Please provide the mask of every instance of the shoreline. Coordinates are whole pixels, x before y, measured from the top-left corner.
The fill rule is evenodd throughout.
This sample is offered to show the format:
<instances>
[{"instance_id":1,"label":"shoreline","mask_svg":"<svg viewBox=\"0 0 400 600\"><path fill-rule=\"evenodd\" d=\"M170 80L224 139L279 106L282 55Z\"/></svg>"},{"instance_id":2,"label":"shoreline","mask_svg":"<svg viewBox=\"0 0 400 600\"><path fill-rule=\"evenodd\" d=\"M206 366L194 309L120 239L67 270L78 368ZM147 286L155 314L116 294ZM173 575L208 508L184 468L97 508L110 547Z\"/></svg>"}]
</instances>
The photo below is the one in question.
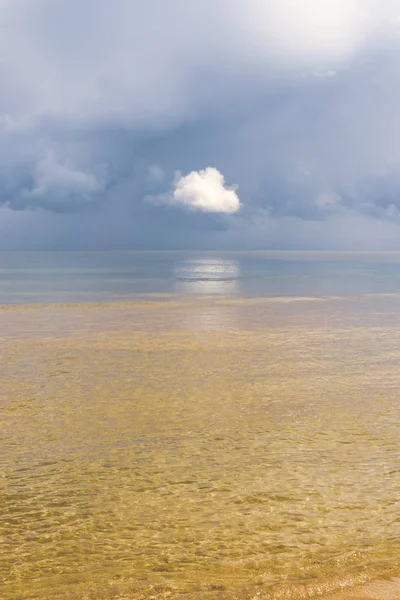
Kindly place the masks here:
<instances>
[{"instance_id":1,"label":"shoreline","mask_svg":"<svg viewBox=\"0 0 400 600\"><path fill-rule=\"evenodd\" d=\"M263 588L262 586L238 587L227 588L226 582L213 581L200 583L179 589L174 582L163 581L147 586L138 585L139 581L132 579L128 581L92 581L88 580L73 584L56 583L39 587L33 586L30 591L24 590L23 597L27 600L66 600L72 598L79 600L96 598L96 600L307 600L400 600L400 576L396 575L371 579L360 577L356 583L325 581L292 585L277 584ZM17 587L13 595L6 597L10 599L20 597Z\"/></svg>"},{"instance_id":2,"label":"shoreline","mask_svg":"<svg viewBox=\"0 0 400 600\"><path fill-rule=\"evenodd\" d=\"M394 577L387 580L379 579L348 589L344 589L339 592L335 592L331 594L320 596L321 600L400 600L400 577Z\"/></svg>"}]
</instances>

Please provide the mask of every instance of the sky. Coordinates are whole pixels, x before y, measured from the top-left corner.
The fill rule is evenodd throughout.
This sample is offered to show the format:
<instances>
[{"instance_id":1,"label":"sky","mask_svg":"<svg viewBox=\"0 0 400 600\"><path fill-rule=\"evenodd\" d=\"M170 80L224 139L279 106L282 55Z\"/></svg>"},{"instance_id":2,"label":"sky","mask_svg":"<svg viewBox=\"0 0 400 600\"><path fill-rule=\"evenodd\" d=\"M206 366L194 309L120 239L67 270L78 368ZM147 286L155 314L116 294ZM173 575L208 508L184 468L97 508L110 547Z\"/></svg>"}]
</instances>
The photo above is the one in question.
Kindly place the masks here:
<instances>
[{"instance_id":1,"label":"sky","mask_svg":"<svg viewBox=\"0 0 400 600\"><path fill-rule=\"evenodd\" d=\"M145 0L0 0L0 249L187 249L400 249L400 0Z\"/></svg>"}]
</instances>

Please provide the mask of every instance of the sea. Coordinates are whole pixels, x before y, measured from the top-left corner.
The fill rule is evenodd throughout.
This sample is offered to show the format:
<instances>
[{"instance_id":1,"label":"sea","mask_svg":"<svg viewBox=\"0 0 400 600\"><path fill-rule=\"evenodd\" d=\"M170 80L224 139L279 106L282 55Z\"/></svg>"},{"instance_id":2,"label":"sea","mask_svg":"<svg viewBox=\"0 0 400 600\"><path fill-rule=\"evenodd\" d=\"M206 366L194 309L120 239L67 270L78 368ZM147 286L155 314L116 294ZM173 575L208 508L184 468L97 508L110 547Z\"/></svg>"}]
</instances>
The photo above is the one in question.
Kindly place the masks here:
<instances>
[{"instance_id":1,"label":"sea","mask_svg":"<svg viewBox=\"0 0 400 600\"><path fill-rule=\"evenodd\" d=\"M289 600L330 597L351 598L395 598L400 590L400 253L271 251L265 252L180 251L50 252L2 251L0 257L0 600Z\"/></svg>"},{"instance_id":2,"label":"sea","mask_svg":"<svg viewBox=\"0 0 400 600\"><path fill-rule=\"evenodd\" d=\"M127 301L136 299L161 300L177 297L224 297L241 298L346 296L370 294L400 294L400 253L353 252L279 251L260 252L184 251L0 251L0 304L11 304Z\"/></svg>"}]
</instances>

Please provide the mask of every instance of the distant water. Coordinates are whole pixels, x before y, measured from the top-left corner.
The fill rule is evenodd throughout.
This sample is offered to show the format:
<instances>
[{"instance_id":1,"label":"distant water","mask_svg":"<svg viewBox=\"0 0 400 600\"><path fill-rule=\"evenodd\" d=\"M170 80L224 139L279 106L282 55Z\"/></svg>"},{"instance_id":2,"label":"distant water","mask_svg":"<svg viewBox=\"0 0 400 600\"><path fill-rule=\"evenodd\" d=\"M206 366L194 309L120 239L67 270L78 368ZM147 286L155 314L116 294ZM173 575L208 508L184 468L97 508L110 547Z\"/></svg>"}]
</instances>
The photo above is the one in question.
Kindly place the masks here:
<instances>
[{"instance_id":1,"label":"distant water","mask_svg":"<svg viewBox=\"0 0 400 600\"><path fill-rule=\"evenodd\" d=\"M50 302L93 302L143 299L164 300L175 296L202 297L235 297L239 298L287 296L313 297L330 296L350 296L368 294L400 294L400 253L274 252L228 252L146 251L52 252L0 251L0 304L20 304Z\"/></svg>"}]
</instances>

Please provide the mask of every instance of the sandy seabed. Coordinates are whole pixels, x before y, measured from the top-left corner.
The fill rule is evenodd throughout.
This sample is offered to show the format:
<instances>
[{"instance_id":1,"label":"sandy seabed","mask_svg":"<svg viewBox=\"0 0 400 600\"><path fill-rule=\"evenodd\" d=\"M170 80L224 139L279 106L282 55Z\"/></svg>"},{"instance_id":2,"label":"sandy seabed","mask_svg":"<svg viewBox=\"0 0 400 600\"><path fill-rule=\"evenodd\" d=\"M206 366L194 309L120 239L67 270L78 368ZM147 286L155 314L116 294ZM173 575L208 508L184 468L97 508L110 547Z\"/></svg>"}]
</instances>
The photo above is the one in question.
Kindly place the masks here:
<instances>
[{"instance_id":1,"label":"sandy seabed","mask_svg":"<svg viewBox=\"0 0 400 600\"><path fill-rule=\"evenodd\" d=\"M0 587L2 600L191 598L196 599L288 599L317 597L388 600L400 598L399 560L400 552L400 448L399 433L400 346L399 297L220 301L4 307L0 312L2 378L0 392L0 470Z\"/></svg>"}]
</instances>

